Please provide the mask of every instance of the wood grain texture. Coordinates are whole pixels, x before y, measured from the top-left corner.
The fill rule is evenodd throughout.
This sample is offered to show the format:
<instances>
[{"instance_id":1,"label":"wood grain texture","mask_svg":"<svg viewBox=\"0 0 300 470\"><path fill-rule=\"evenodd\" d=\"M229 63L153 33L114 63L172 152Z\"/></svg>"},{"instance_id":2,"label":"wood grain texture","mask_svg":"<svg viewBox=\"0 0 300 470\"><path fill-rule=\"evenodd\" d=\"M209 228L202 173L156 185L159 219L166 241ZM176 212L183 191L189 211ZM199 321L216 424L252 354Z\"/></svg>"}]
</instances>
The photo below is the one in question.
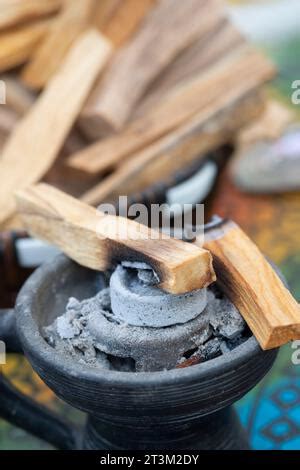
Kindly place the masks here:
<instances>
[{"instance_id":1,"label":"wood grain texture","mask_svg":"<svg viewBox=\"0 0 300 470\"><path fill-rule=\"evenodd\" d=\"M19 117L12 109L2 105L0 107L0 152L2 152L8 137L16 125L18 121Z\"/></svg>"},{"instance_id":2,"label":"wood grain texture","mask_svg":"<svg viewBox=\"0 0 300 470\"><path fill-rule=\"evenodd\" d=\"M1 137L3 137L7 138L10 133L12 132L18 121L19 116L18 115L14 110L7 106L1 105L0 106L0 133Z\"/></svg>"},{"instance_id":3,"label":"wood grain texture","mask_svg":"<svg viewBox=\"0 0 300 470\"><path fill-rule=\"evenodd\" d=\"M231 99L231 105L229 95L224 95L223 100L219 102L218 112L213 106L204 110L205 120L202 112L195 116L181 127L133 156L110 175L82 195L81 199L89 204L96 205L104 201L115 202L119 195L131 195L160 182L167 183L174 173L203 158L207 152L217 149L221 145L232 141L237 130L251 120L259 116L264 108L264 101L258 93L251 94L237 101Z\"/></svg>"},{"instance_id":4,"label":"wood grain texture","mask_svg":"<svg viewBox=\"0 0 300 470\"><path fill-rule=\"evenodd\" d=\"M209 252L193 245L167 236L152 230L145 226L125 218L104 214L52 187L44 184L40 184L21 191L17 194L18 207L28 231L33 235L55 244L69 256L80 264L89 268L102 271L112 267L117 261L126 260L146 261L153 267L160 277L160 287L168 292L179 294L207 286L216 279L212 266L212 258Z\"/></svg>"},{"instance_id":5,"label":"wood grain texture","mask_svg":"<svg viewBox=\"0 0 300 470\"><path fill-rule=\"evenodd\" d=\"M102 0L96 2L95 10L93 16L92 21L93 25L97 28L103 33L104 28L106 27L108 23L112 18L117 9L123 2L123 0Z\"/></svg>"},{"instance_id":6,"label":"wood grain texture","mask_svg":"<svg viewBox=\"0 0 300 470\"><path fill-rule=\"evenodd\" d=\"M16 26L0 33L0 72L9 70L26 62L38 44L47 33L51 23L51 20L42 20L37 22L24 25L25 26Z\"/></svg>"},{"instance_id":7,"label":"wood grain texture","mask_svg":"<svg viewBox=\"0 0 300 470\"><path fill-rule=\"evenodd\" d=\"M1 79L5 82L6 88L6 105L12 109L20 116L24 115L30 108L33 104L35 99L35 95L25 87L16 75L4 75Z\"/></svg>"},{"instance_id":8,"label":"wood grain texture","mask_svg":"<svg viewBox=\"0 0 300 470\"><path fill-rule=\"evenodd\" d=\"M230 62L230 68L226 59L224 63L224 70L227 76L220 74L220 68L216 69L214 81L211 75L205 83L203 94L198 93L203 99L201 110L186 123L149 147L130 158L130 160L102 182L83 195L83 200L91 204L95 204L108 200L114 200L119 194L131 194L170 176L170 171L175 171L207 152L230 140L235 132L263 110L260 99L250 96L250 106L247 98L244 102L243 97L253 93L259 84L272 77L274 72L273 67L259 54L248 46L233 54L239 65L234 69L234 61ZM123 145L115 145L112 149L126 148L129 142L128 135ZM209 86L211 86L212 95L210 95ZM112 160L112 153L108 158Z\"/></svg>"},{"instance_id":9,"label":"wood grain texture","mask_svg":"<svg viewBox=\"0 0 300 470\"><path fill-rule=\"evenodd\" d=\"M300 339L300 307L258 248L237 225L232 222L227 222L218 228L208 232L205 237L204 247L212 253L219 285L225 293L238 309L263 349L271 349L282 345L291 340Z\"/></svg>"},{"instance_id":10,"label":"wood grain texture","mask_svg":"<svg viewBox=\"0 0 300 470\"><path fill-rule=\"evenodd\" d=\"M92 15L95 5L95 0L83 0L77 1L71 0L67 0L60 14L52 25L48 34L31 56L30 60L24 69L21 75L22 79L27 85L33 89L38 89L43 88L58 69L73 43L84 30L87 29L92 19Z\"/></svg>"},{"instance_id":11,"label":"wood grain texture","mask_svg":"<svg viewBox=\"0 0 300 470\"><path fill-rule=\"evenodd\" d=\"M18 213L14 213L13 215L2 224L1 225L1 230L2 234L4 232L10 231L8 232L15 231L24 231L24 225L22 220Z\"/></svg>"},{"instance_id":12,"label":"wood grain texture","mask_svg":"<svg viewBox=\"0 0 300 470\"><path fill-rule=\"evenodd\" d=\"M61 6L63 0L0 0L0 29L15 26L26 21L31 20L38 19L53 13L57 12Z\"/></svg>"},{"instance_id":13,"label":"wood grain texture","mask_svg":"<svg viewBox=\"0 0 300 470\"><path fill-rule=\"evenodd\" d=\"M110 18L106 23L101 30L104 35L110 40L115 47L120 47L126 43L140 26L145 16L150 12L152 8L158 0L122 0L117 6ZM110 0L111 4L115 1Z\"/></svg>"},{"instance_id":14,"label":"wood grain texture","mask_svg":"<svg viewBox=\"0 0 300 470\"><path fill-rule=\"evenodd\" d=\"M217 16L223 13L219 6L219 2L212 0L161 0L144 21L143 26L129 43L116 54L105 75L91 95L81 115L81 124L83 129L90 138L95 139L122 128L132 113L133 109L150 84L181 52L198 38L205 35L209 24L209 18Z\"/></svg>"},{"instance_id":15,"label":"wood grain texture","mask_svg":"<svg viewBox=\"0 0 300 470\"><path fill-rule=\"evenodd\" d=\"M146 114L149 110L158 105L165 97L169 93L175 88L188 81L192 78L200 74L205 73L219 61L229 56L238 48L247 43L241 34L227 19L217 15L217 16L207 17L206 34L198 39L180 54L175 59L153 82L134 111L133 118L139 118Z\"/></svg>"},{"instance_id":16,"label":"wood grain texture","mask_svg":"<svg viewBox=\"0 0 300 470\"><path fill-rule=\"evenodd\" d=\"M293 120L295 116L291 109L277 101L271 99L267 102L265 111L258 120L242 129L237 138L237 146L242 147L248 146L263 140L274 140L279 138L287 127Z\"/></svg>"},{"instance_id":17,"label":"wood grain texture","mask_svg":"<svg viewBox=\"0 0 300 470\"><path fill-rule=\"evenodd\" d=\"M15 210L15 203L13 195L16 188L22 188L39 180L52 165L73 125L92 86L96 77L107 61L111 51L111 45L96 30L89 30L81 36L73 46L60 70L52 80L31 109L20 122L10 137L3 151L0 161L0 224L12 215Z\"/></svg>"},{"instance_id":18,"label":"wood grain texture","mask_svg":"<svg viewBox=\"0 0 300 470\"><path fill-rule=\"evenodd\" d=\"M71 157L68 162L69 166L92 174L99 173L124 163L125 159L183 124L194 115L200 112L204 124L206 117L205 111L215 105L216 113L225 94L232 95L232 88L236 98L241 97L273 76L274 70L272 65L259 53L248 46L242 46L209 69L206 73L200 73L165 97L152 111L136 120L121 132L111 137L103 139Z\"/></svg>"}]
</instances>

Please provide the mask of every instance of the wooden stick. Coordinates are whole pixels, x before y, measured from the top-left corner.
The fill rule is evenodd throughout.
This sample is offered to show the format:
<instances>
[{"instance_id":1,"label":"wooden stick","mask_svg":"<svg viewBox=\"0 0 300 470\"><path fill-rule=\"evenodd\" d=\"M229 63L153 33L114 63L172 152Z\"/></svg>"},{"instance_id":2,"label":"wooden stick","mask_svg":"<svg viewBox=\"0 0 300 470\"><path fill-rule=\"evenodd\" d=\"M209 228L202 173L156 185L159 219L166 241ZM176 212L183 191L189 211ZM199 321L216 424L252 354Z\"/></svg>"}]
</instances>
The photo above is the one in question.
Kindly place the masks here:
<instances>
[{"instance_id":1,"label":"wooden stick","mask_svg":"<svg viewBox=\"0 0 300 470\"><path fill-rule=\"evenodd\" d=\"M102 172L119 165L127 157L150 144L182 124L202 109L203 121L205 123L205 110L211 107L211 102L215 103L216 111L225 93L231 93L227 87L233 88L236 97L241 96L273 76L274 69L262 55L248 46L243 46L224 59L220 61L206 73L200 74L194 79L178 88L164 99L153 111L130 124L124 131L116 135L98 142L71 157L68 162L69 166L93 174Z\"/></svg>"},{"instance_id":2,"label":"wooden stick","mask_svg":"<svg viewBox=\"0 0 300 470\"><path fill-rule=\"evenodd\" d=\"M20 116L24 115L30 109L34 102L35 98L34 94L27 89L20 81L17 76L11 75L6 75L1 78L5 82L6 88L6 105L13 109L16 113Z\"/></svg>"},{"instance_id":3,"label":"wooden stick","mask_svg":"<svg viewBox=\"0 0 300 470\"><path fill-rule=\"evenodd\" d=\"M120 47L135 33L144 18L158 0L123 0L115 10L110 19L102 29L103 34L113 43L115 47Z\"/></svg>"},{"instance_id":4,"label":"wooden stick","mask_svg":"<svg viewBox=\"0 0 300 470\"><path fill-rule=\"evenodd\" d=\"M103 33L104 28L106 27L108 23L112 18L117 9L125 0L102 0L96 3L95 10L92 20L93 25L97 28Z\"/></svg>"},{"instance_id":5,"label":"wooden stick","mask_svg":"<svg viewBox=\"0 0 300 470\"><path fill-rule=\"evenodd\" d=\"M103 271L109 268L118 261L125 260L145 261L153 267L160 277L160 287L169 292L178 294L205 287L215 280L215 276L212 266L212 258L209 252L193 245L169 237L128 219L111 215L106 215L52 187L44 184L40 184L22 191L17 194L18 207L28 231L33 235L55 244L69 256L80 264L89 268Z\"/></svg>"},{"instance_id":6,"label":"wooden stick","mask_svg":"<svg viewBox=\"0 0 300 470\"><path fill-rule=\"evenodd\" d=\"M38 19L53 13L57 12L61 6L62 0L15 0L0 0L0 29L15 26L25 21L31 20Z\"/></svg>"},{"instance_id":7,"label":"wooden stick","mask_svg":"<svg viewBox=\"0 0 300 470\"><path fill-rule=\"evenodd\" d=\"M69 156L75 152L77 152L83 149L87 144L85 137L80 132L77 127L76 125L72 130L71 132L66 139L64 144L63 151L64 151L66 156ZM64 169L68 170L68 167Z\"/></svg>"},{"instance_id":8,"label":"wooden stick","mask_svg":"<svg viewBox=\"0 0 300 470\"><path fill-rule=\"evenodd\" d=\"M95 0L79 0L81 1L68 0L65 4L64 8L52 26L46 38L35 51L31 59L22 72L22 80L30 87L34 89L39 89L44 87L52 76L56 72L63 61L69 49L76 39L87 27L92 18L92 14L95 4Z\"/></svg>"},{"instance_id":9,"label":"wooden stick","mask_svg":"<svg viewBox=\"0 0 300 470\"><path fill-rule=\"evenodd\" d=\"M1 33L0 34L0 72L6 71L22 64L28 59L39 42L44 37L48 30L51 23L50 20L43 20L23 26L15 27Z\"/></svg>"},{"instance_id":10,"label":"wooden stick","mask_svg":"<svg viewBox=\"0 0 300 470\"><path fill-rule=\"evenodd\" d=\"M300 339L300 309L298 304L283 284L278 276L257 247L236 224L230 221L206 233L204 247L211 251L219 284L225 293L238 309L244 318L263 349L271 349L286 343L291 340Z\"/></svg>"},{"instance_id":11,"label":"wooden stick","mask_svg":"<svg viewBox=\"0 0 300 470\"><path fill-rule=\"evenodd\" d=\"M139 119L160 103L165 97L173 89L187 82L195 76L206 73L219 61L233 53L236 49L246 44L246 41L231 23L227 19L217 16L210 19L210 26L205 36L198 39L179 55L157 78L151 85L142 100L138 103L133 115L133 119Z\"/></svg>"},{"instance_id":12,"label":"wooden stick","mask_svg":"<svg viewBox=\"0 0 300 470\"><path fill-rule=\"evenodd\" d=\"M34 99L33 95L29 93L15 77L11 76L3 76L2 78L5 84L6 100L6 105L0 105L0 151L2 152L6 141L8 137L14 130L20 118L29 110L33 103Z\"/></svg>"},{"instance_id":13,"label":"wooden stick","mask_svg":"<svg viewBox=\"0 0 300 470\"><path fill-rule=\"evenodd\" d=\"M235 132L247 122L260 114L264 108L261 96L255 93L238 100L232 98L229 92L219 101L218 109L213 105L205 109L180 128L133 156L125 165L121 166L113 173L81 196L82 200L90 204L95 205L105 201L115 201L119 195L127 195L139 192L159 182L167 182L171 175L192 163L201 159L208 152L232 140Z\"/></svg>"},{"instance_id":14,"label":"wooden stick","mask_svg":"<svg viewBox=\"0 0 300 470\"><path fill-rule=\"evenodd\" d=\"M260 119L242 129L238 136L237 141L238 146L245 147L254 144L259 141L264 140L274 140L280 137L286 128L292 121L295 116L294 115L291 109L277 101L273 100L269 100L266 106L266 108Z\"/></svg>"},{"instance_id":15,"label":"wooden stick","mask_svg":"<svg viewBox=\"0 0 300 470\"><path fill-rule=\"evenodd\" d=\"M4 224L1 225L1 231L3 232L7 231L24 230L24 225L19 214L15 213L14 212L13 216L6 220Z\"/></svg>"},{"instance_id":16,"label":"wooden stick","mask_svg":"<svg viewBox=\"0 0 300 470\"><path fill-rule=\"evenodd\" d=\"M15 111L6 105L0 105L0 133L2 137L6 137L12 132L16 125L18 121L18 116ZM1 174L0 177L1 179Z\"/></svg>"},{"instance_id":17,"label":"wooden stick","mask_svg":"<svg viewBox=\"0 0 300 470\"><path fill-rule=\"evenodd\" d=\"M39 180L51 166L63 144L96 78L108 59L111 49L110 45L100 34L93 30L89 30L81 36L73 46L59 72L52 80L47 88L34 104L30 111L21 121L11 136L6 145L0 160L0 224L13 214L15 210L15 203L13 195L16 188L22 188Z\"/></svg>"},{"instance_id":18,"label":"wooden stick","mask_svg":"<svg viewBox=\"0 0 300 470\"><path fill-rule=\"evenodd\" d=\"M241 59L235 55L228 60L227 58L207 73L203 76L196 76L194 80L186 83L164 99L152 112L129 125L123 132L109 138L102 140L70 158L70 166L91 173L97 173L113 167L123 161L125 157L138 150L146 146L175 128L210 102L216 91L228 76L235 76L231 72L231 67L240 67L240 61L248 62L248 58L241 54Z\"/></svg>"},{"instance_id":19,"label":"wooden stick","mask_svg":"<svg viewBox=\"0 0 300 470\"><path fill-rule=\"evenodd\" d=\"M0 107L0 152L2 152L6 142L9 135L12 131L18 121L18 116L12 109L2 105Z\"/></svg>"},{"instance_id":20,"label":"wooden stick","mask_svg":"<svg viewBox=\"0 0 300 470\"><path fill-rule=\"evenodd\" d=\"M221 13L214 0L161 0L147 17L143 25L132 41L118 52L104 77L91 95L83 111L81 121L82 127L89 137L96 139L111 132L121 129L130 116L134 107L149 85L174 59L177 55L199 37L204 36L210 23L209 18L217 16Z\"/></svg>"}]
</instances>

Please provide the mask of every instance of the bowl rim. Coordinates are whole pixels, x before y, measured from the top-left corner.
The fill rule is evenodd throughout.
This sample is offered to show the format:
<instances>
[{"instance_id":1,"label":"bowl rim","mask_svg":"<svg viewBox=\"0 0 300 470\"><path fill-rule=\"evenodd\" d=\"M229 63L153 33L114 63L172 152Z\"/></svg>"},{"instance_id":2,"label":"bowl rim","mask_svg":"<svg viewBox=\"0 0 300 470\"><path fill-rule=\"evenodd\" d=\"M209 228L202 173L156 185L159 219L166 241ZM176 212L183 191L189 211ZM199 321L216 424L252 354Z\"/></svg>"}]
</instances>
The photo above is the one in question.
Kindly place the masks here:
<instances>
[{"instance_id":1,"label":"bowl rim","mask_svg":"<svg viewBox=\"0 0 300 470\"><path fill-rule=\"evenodd\" d=\"M47 375L46 369L55 370L59 373L91 382L109 386L115 385L131 387L151 385L173 384L177 382L192 382L196 380L204 380L235 370L244 365L255 356L261 356L269 351L263 351L253 335L243 343L230 352L200 364L184 368L152 372L129 372L102 370L86 364L79 364L70 357L65 357L63 362L61 354L48 344L39 331L37 324L32 316L32 312L35 296L47 276L72 264L76 266L80 266L63 254L59 254L49 261L38 267L27 280L18 295L16 303L17 331L25 352L29 357L31 363L34 368L39 364L43 367L43 377Z\"/></svg>"}]
</instances>

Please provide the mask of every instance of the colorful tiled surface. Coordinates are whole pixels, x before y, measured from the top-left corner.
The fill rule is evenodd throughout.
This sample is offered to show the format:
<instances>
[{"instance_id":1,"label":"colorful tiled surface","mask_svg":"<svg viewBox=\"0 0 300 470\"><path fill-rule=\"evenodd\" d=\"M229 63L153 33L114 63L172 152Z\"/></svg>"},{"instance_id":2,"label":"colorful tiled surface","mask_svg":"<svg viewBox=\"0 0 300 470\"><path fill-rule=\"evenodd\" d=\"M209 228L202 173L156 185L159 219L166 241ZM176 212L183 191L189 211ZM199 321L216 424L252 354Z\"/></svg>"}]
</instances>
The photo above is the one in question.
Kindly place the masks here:
<instances>
[{"instance_id":1,"label":"colorful tiled surface","mask_svg":"<svg viewBox=\"0 0 300 470\"><path fill-rule=\"evenodd\" d=\"M251 444L253 449L276 450L300 450L300 375L299 370L300 366L295 366L291 364L291 352L290 347L286 347L282 352L273 370L266 378L262 384L257 387L254 391L246 396L237 406L238 411L242 422L247 430Z\"/></svg>"}]
</instances>

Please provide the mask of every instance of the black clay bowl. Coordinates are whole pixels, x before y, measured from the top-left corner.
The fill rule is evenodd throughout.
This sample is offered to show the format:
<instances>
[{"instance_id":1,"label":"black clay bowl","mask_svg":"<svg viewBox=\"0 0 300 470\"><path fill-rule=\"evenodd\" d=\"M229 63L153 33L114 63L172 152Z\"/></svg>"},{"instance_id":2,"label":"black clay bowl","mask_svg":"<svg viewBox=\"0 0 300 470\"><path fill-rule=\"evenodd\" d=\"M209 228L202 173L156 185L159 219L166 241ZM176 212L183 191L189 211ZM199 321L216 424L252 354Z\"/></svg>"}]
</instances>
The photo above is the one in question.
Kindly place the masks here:
<instances>
[{"instance_id":1,"label":"black clay bowl","mask_svg":"<svg viewBox=\"0 0 300 470\"><path fill-rule=\"evenodd\" d=\"M72 358L60 355L43 339L42 329L63 313L67 300L71 296L81 299L94 295L103 281L102 275L79 266L62 255L40 267L28 280L19 294L16 307L18 332L25 354L38 374L58 396L73 406L100 418L113 419L124 416L128 419L134 420L141 417L179 422L197 419L226 407L240 398L252 388L266 373L272 365L277 354L276 350L262 351L256 340L253 336L230 353L204 363L187 368L167 371L146 373L133 373L95 370L91 367L77 363Z\"/></svg>"}]
</instances>

